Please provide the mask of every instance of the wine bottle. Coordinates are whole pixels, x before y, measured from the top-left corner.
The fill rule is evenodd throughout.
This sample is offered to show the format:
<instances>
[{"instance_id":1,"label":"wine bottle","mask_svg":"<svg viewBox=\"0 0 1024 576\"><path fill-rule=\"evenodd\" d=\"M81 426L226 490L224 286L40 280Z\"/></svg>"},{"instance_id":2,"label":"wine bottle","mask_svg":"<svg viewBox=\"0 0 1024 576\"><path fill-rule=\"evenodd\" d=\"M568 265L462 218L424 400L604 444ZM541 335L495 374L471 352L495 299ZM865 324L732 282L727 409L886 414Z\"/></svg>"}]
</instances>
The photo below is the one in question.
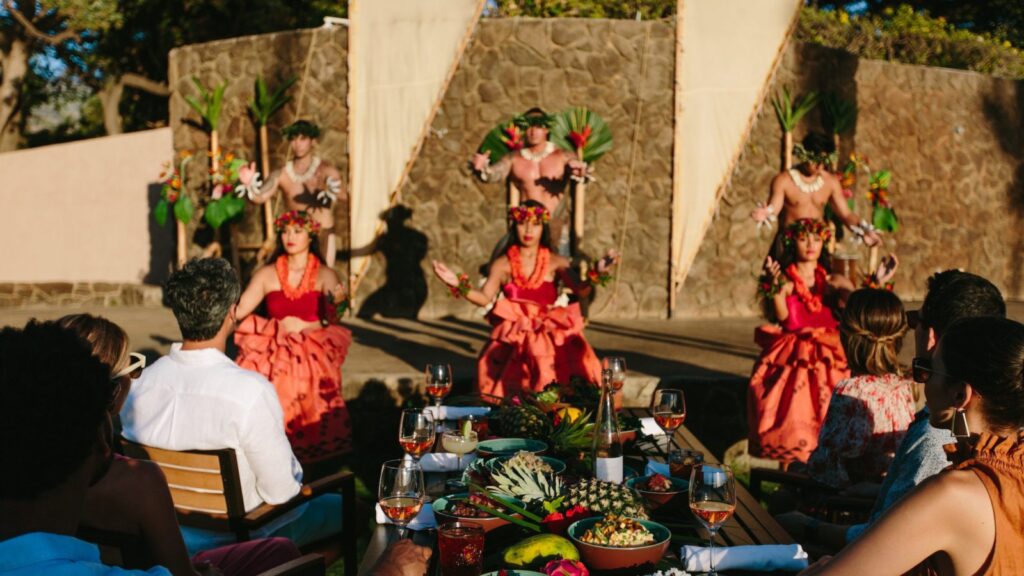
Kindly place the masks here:
<instances>
[{"instance_id":1,"label":"wine bottle","mask_svg":"<svg viewBox=\"0 0 1024 576\"><path fill-rule=\"evenodd\" d=\"M611 382L613 374L611 370L605 369L602 373L602 390L594 432L592 455L594 464L594 477L600 480L621 484L623 480L623 452L618 430L616 414L613 405Z\"/></svg>"}]
</instances>

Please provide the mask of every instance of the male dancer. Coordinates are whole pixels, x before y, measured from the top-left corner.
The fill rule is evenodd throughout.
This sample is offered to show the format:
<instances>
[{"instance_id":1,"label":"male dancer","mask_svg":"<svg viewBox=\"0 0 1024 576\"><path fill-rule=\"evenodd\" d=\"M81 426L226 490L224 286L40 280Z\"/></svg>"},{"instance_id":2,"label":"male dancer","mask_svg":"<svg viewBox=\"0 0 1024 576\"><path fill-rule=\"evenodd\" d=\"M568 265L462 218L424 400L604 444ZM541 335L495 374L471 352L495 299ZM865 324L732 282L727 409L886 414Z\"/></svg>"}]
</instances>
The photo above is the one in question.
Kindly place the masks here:
<instances>
[{"instance_id":1,"label":"male dancer","mask_svg":"<svg viewBox=\"0 0 1024 576\"><path fill-rule=\"evenodd\" d=\"M802 144L795 147L794 154L800 162L795 168L777 174L772 180L770 196L767 205L759 204L751 214L752 219L759 224L775 221L780 212L782 217L770 254L777 263L786 251L781 232L789 224L800 219L823 220L825 204L830 204L833 211L846 226L869 246L873 246L882 240L872 225L850 210L837 177L824 169L835 153L835 146L832 139L823 134L812 132L803 139Z\"/></svg>"},{"instance_id":2,"label":"male dancer","mask_svg":"<svg viewBox=\"0 0 1024 576\"><path fill-rule=\"evenodd\" d=\"M321 227L319 239L326 265L332 268L336 258L337 242L334 232L335 222L333 212L334 202L339 198L347 198L339 171L333 166L316 155L316 147L320 132L319 126L306 120L299 120L281 130L282 134L289 140L293 158L287 162L283 170L274 170L265 184L260 182L260 174L255 170L255 162L239 170L239 178L242 184L239 194L246 194L253 203L262 204L272 199L279 188L284 192L286 210L305 210ZM262 248L257 258L262 261L274 246L270 245Z\"/></svg>"},{"instance_id":3,"label":"male dancer","mask_svg":"<svg viewBox=\"0 0 1024 576\"><path fill-rule=\"evenodd\" d=\"M569 235L567 231L569 220L569 199L566 193L570 177L581 180L587 177L587 165L575 157L574 153L563 150L548 140L552 118L541 109L534 107L515 119L516 125L525 131L526 146L505 156L494 165L490 164L489 153L476 153L472 161L473 168L483 182L500 182L507 176L523 195L520 201L535 200L544 205L551 215L550 223L551 243L560 255L569 256Z\"/></svg>"}]
</instances>

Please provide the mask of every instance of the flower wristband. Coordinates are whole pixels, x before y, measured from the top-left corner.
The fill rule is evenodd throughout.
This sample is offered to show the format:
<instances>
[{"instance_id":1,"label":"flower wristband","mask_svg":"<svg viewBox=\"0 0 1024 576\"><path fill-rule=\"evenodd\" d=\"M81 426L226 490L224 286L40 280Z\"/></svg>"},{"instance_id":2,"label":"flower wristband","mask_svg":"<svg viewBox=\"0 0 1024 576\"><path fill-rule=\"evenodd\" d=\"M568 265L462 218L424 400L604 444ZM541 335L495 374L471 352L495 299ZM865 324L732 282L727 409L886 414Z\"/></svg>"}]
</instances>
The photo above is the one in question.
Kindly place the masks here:
<instances>
[{"instance_id":1,"label":"flower wristband","mask_svg":"<svg viewBox=\"0 0 1024 576\"><path fill-rule=\"evenodd\" d=\"M457 277L459 281L459 284L455 286L448 286L452 297L458 298L467 296L472 289L468 275L464 273L460 273Z\"/></svg>"},{"instance_id":2,"label":"flower wristband","mask_svg":"<svg viewBox=\"0 0 1024 576\"><path fill-rule=\"evenodd\" d=\"M595 266L587 272L586 282L592 286L598 286L605 287L614 277L606 271L604 272L598 272Z\"/></svg>"}]
</instances>

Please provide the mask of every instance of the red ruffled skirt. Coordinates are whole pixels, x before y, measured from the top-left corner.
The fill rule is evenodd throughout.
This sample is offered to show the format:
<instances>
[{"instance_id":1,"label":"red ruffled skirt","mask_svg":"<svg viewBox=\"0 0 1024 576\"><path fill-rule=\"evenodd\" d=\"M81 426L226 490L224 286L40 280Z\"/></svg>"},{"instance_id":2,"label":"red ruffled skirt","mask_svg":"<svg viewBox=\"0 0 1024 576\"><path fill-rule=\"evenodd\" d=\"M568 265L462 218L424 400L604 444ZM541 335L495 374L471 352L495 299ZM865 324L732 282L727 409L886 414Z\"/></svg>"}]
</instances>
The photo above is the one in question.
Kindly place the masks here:
<instances>
[{"instance_id":1,"label":"red ruffled skirt","mask_svg":"<svg viewBox=\"0 0 1024 576\"><path fill-rule=\"evenodd\" d=\"M337 325L288 333L280 329L278 320L249 315L236 329L234 339L239 351L236 361L239 366L261 373L274 384L284 413L286 432L296 456L304 464L351 451L351 426L348 411L341 393L341 368L352 340L350 331Z\"/></svg>"},{"instance_id":2,"label":"red ruffled skirt","mask_svg":"<svg viewBox=\"0 0 1024 576\"><path fill-rule=\"evenodd\" d=\"M820 428L825 418L833 390L839 381L849 376L846 357L837 330L826 328L805 328L796 332L785 332L779 326L768 325L757 328L754 339L762 348L762 354L753 371L748 392L749 451L751 455L788 462L797 461L806 462L817 443Z\"/></svg>"},{"instance_id":3,"label":"red ruffled skirt","mask_svg":"<svg viewBox=\"0 0 1024 576\"><path fill-rule=\"evenodd\" d=\"M496 303L489 316L493 329L489 340L478 359L478 382L479 392L500 397L511 397L523 392L540 391L553 381L567 386L570 377L577 376L596 383L600 382L601 363L583 335L584 322L577 303L564 307L551 307L528 301L501 299Z\"/></svg>"}]
</instances>

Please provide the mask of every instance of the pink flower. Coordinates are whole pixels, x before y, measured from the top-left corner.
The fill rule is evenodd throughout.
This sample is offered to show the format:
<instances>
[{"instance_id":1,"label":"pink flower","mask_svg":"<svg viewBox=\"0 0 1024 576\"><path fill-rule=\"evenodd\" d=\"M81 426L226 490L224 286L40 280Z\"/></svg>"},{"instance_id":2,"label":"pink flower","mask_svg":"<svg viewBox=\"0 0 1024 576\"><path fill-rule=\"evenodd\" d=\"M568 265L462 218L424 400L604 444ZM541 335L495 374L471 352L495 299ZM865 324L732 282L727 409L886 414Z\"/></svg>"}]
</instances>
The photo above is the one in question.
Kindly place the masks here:
<instances>
[{"instance_id":1,"label":"pink flower","mask_svg":"<svg viewBox=\"0 0 1024 576\"><path fill-rule=\"evenodd\" d=\"M549 576L589 576L589 572L585 565L581 562L567 559L562 559L558 560L553 560L547 563L541 570Z\"/></svg>"},{"instance_id":2,"label":"pink flower","mask_svg":"<svg viewBox=\"0 0 1024 576\"><path fill-rule=\"evenodd\" d=\"M221 184L214 186L212 192L212 199L217 200L221 198L225 187Z\"/></svg>"}]
</instances>

